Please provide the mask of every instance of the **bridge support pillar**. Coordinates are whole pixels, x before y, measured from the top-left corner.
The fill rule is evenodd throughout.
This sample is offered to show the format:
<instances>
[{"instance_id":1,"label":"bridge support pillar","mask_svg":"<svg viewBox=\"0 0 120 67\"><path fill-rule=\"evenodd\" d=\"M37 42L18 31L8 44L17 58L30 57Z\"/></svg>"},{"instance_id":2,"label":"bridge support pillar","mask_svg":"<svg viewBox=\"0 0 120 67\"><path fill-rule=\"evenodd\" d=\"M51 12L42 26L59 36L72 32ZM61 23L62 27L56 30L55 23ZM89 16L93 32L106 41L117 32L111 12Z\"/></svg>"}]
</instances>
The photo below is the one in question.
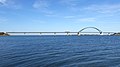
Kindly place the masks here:
<instances>
[{"instance_id":1,"label":"bridge support pillar","mask_svg":"<svg viewBox=\"0 0 120 67\"><path fill-rule=\"evenodd\" d=\"M69 35L68 31L67 33L67 37Z\"/></svg>"},{"instance_id":2,"label":"bridge support pillar","mask_svg":"<svg viewBox=\"0 0 120 67\"><path fill-rule=\"evenodd\" d=\"M80 32L78 32L77 35L80 36Z\"/></svg>"}]
</instances>

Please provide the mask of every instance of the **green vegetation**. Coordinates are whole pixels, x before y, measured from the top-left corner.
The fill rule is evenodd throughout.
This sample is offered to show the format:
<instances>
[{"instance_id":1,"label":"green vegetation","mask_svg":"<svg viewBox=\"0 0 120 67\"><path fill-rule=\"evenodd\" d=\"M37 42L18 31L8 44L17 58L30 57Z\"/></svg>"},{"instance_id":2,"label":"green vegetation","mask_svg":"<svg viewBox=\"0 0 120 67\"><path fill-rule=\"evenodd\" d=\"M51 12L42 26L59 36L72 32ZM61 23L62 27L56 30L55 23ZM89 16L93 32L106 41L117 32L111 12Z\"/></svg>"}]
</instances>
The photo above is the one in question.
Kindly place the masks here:
<instances>
[{"instance_id":1,"label":"green vegetation","mask_svg":"<svg viewBox=\"0 0 120 67\"><path fill-rule=\"evenodd\" d=\"M2 32L0 32L0 36L9 36L9 34Z\"/></svg>"}]
</instances>

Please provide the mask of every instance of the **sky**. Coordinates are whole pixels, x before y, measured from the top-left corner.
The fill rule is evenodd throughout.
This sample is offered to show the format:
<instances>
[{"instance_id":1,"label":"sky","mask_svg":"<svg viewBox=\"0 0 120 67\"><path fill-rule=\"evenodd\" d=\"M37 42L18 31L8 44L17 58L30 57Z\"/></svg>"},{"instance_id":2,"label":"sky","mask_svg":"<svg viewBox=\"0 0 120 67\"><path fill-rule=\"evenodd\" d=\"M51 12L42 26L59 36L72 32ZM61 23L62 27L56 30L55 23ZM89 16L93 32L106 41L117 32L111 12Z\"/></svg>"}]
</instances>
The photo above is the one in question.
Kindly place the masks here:
<instances>
[{"instance_id":1,"label":"sky","mask_svg":"<svg viewBox=\"0 0 120 67\"><path fill-rule=\"evenodd\" d=\"M101 30L107 32L105 31L114 32L120 32L120 0L0 0L0 31L7 32L27 31L33 31L31 32L40 31L61 31L78 31L83 28L86 27L96 27Z\"/></svg>"}]
</instances>

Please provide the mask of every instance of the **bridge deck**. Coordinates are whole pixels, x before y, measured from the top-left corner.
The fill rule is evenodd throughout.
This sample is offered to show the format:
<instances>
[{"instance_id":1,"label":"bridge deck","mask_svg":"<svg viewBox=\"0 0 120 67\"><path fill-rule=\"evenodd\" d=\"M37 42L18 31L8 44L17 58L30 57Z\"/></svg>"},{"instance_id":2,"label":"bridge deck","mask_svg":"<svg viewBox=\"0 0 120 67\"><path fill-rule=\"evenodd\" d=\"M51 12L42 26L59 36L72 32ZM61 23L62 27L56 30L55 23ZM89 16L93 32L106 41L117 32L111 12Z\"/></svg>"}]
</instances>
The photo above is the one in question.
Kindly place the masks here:
<instances>
[{"instance_id":1,"label":"bridge deck","mask_svg":"<svg viewBox=\"0 0 120 67\"><path fill-rule=\"evenodd\" d=\"M77 32L5 32L8 33L17 33L15 34L20 33L79 33ZM100 33L98 32L78 32L81 33ZM114 32L101 32L104 33L116 33Z\"/></svg>"},{"instance_id":2,"label":"bridge deck","mask_svg":"<svg viewBox=\"0 0 120 67\"><path fill-rule=\"evenodd\" d=\"M113 32L102 32L102 34L99 33L101 32L6 32L7 34L12 35L56 35L54 34L59 35L113 35L115 33Z\"/></svg>"},{"instance_id":3,"label":"bridge deck","mask_svg":"<svg viewBox=\"0 0 120 67\"><path fill-rule=\"evenodd\" d=\"M94 34L92 33L97 34L101 34L99 35L103 34L101 35L105 34L109 34L108 35L116 33L114 32L103 32L97 28L95 27L86 27L77 32L63 31L65 32L5 32L8 34L65 34L63 33L68 34L74 34L78 35L86 33L89 34ZM88 29L91 28L97 30L99 32L84 32L82 31Z\"/></svg>"}]
</instances>

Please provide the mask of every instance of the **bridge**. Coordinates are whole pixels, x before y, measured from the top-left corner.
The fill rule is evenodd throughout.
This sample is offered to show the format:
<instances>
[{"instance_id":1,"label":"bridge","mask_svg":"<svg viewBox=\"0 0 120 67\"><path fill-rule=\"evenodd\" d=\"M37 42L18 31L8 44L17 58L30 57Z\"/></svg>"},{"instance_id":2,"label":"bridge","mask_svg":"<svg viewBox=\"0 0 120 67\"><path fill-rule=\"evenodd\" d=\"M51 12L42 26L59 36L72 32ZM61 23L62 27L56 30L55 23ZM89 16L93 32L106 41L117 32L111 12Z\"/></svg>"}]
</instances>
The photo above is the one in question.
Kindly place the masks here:
<instances>
[{"instance_id":1,"label":"bridge","mask_svg":"<svg viewBox=\"0 0 120 67\"><path fill-rule=\"evenodd\" d=\"M14 34L24 34L22 35L29 34L37 34L41 35L44 34L42 35L47 34L49 35L50 34L57 35L55 34L60 34L73 35L111 35L115 33L116 32L103 32L99 29L95 27L86 27L84 28L83 28L77 32L72 32L68 31L62 32L6 32L6 33L11 35ZM87 29L93 29L97 31L98 32L85 32L83 31Z\"/></svg>"}]
</instances>

